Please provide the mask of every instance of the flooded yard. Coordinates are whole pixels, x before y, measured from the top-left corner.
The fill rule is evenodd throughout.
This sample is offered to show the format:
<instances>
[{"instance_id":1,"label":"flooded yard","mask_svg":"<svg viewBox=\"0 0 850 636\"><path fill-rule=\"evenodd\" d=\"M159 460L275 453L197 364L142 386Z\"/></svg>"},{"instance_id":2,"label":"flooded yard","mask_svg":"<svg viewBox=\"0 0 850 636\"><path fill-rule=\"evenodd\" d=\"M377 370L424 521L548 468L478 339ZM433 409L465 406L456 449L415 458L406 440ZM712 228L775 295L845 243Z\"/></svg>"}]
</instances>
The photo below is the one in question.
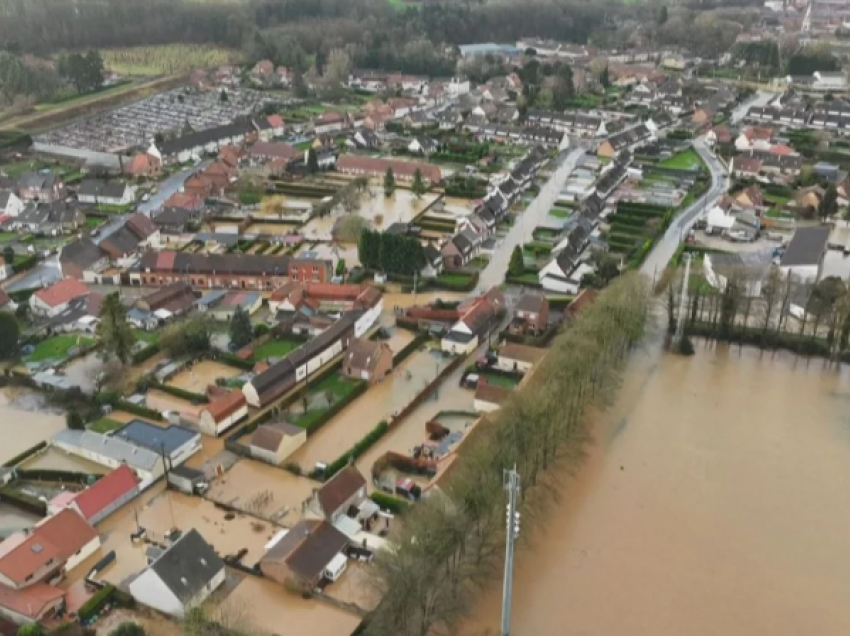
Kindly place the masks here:
<instances>
[{"instance_id":1,"label":"flooded yard","mask_svg":"<svg viewBox=\"0 0 850 636\"><path fill-rule=\"evenodd\" d=\"M208 385L215 385L218 378L230 379L243 373L239 369L213 360L204 360L197 363L189 369L184 370L168 379L168 384L180 389L200 394L204 394Z\"/></svg>"},{"instance_id":2,"label":"flooded yard","mask_svg":"<svg viewBox=\"0 0 850 636\"><path fill-rule=\"evenodd\" d=\"M69 454L62 450L52 446L44 451L28 459L19 466L19 468L29 470L37 469L46 470L60 470L92 474L104 474L108 472L109 468L74 455Z\"/></svg>"},{"instance_id":3,"label":"flooded yard","mask_svg":"<svg viewBox=\"0 0 850 636\"><path fill-rule=\"evenodd\" d=\"M370 611L376 608L380 600L380 595L376 592L370 578L372 574L372 564L363 563L349 559L346 570L339 579L324 588L324 593L329 596L344 603L352 603L364 610Z\"/></svg>"},{"instance_id":4,"label":"flooded yard","mask_svg":"<svg viewBox=\"0 0 850 636\"><path fill-rule=\"evenodd\" d=\"M388 327L391 332L391 337L386 341L394 355L397 354L415 338L415 336L411 331L395 327Z\"/></svg>"},{"instance_id":5,"label":"flooded yard","mask_svg":"<svg viewBox=\"0 0 850 636\"><path fill-rule=\"evenodd\" d=\"M330 462L342 455L381 421L400 411L450 363L451 359L429 350L414 352L383 381L373 386L329 421L290 458L307 471L312 470L318 462Z\"/></svg>"},{"instance_id":6,"label":"flooded yard","mask_svg":"<svg viewBox=\"0 0 850 636\"><path fill-rule=\"evenodd\" d=\"M289 593L282 585L272 581L251 576L247 576L222 603L223 609L232 611L238 614L247 614L253 629L265 634L278 634L288 636L346 636L354 631L361 621L361 617L315 599L306 600L297 595Z\"/></svg>"},{"instance_id":7,"label":"flooded yard","mask_svg":"<svg viewBox=\"0 0 850 636\"><path fill-rule=\"evenodd\" d=\"M545 528L527 536L516 561L512 632L519 634L631 634L637 636L750 636L758 634L840 636L850 624L850 553L846 549L846 531L850 518L845 486L850 478L850 440L847 415L850 404L850 370L825 367L824 362L736 347L709 346L697 341L695 357L683 358L659 353L657 346L635 356L615 405L594 428L596 443L587 463L574 475L559 475L562 498L552 507ZM500 588L494 587L480 603L466 633L478 635L498 628Z\"/></svg>"},{"instance_id":8,"label":"flooded yard","mask_svg":"<svg viewBox=\"0 0 850 636\"><path fill-rule=\"evenodd\" d=\"M190 401L173 395L157 389L149 389L145 395L145 407L164 413L171 411L175 411L191 422L197 422L202 404L194 404Z\"/></svg>"},{"instance_id":9,"label":"flooded yard","mask_svg":"<svg viewBox=\"0 0 850 636\"><path fill-rule=\"evenodd\" d=\"M0 438L3 442L0 452L0 463L5 462L42 441L49 440L53 435L66 427L64 416L60 413L51 409L42 395L29 389L10 387L0 390Z\"/></svg>"},{"instance_id":10,"label":"flooded yard","mask_svg":"<svg viewBox=\"0 0 850 636\"><path fill-rule=\"evenodd\" d=\"M292 223L253 223L246 228L245 234L250 235L260 235L283 236L292 232L296 228L297 223L293 221Z\"/></svg>"},{"instance_id":11,"label":"flooded yard","mask_svg":"<svg viewBox=\"0 0 850 636\"><path fill-rule=\"evenodd\" d=\"M300 477L282 469L273 467L252 459L242 459L212 483L206 496L222 503L245 510L262 517L272 519L276 522L286 526L294 525L301 517L302 504L320 484L304 477Z\"/></svg>"},{"instance_id":12,"label":"flooded yard","mask_svg":"<svg viewBox=\"0 0 850 636\"><path fill-rule=\"evenodd\" d=\"M0 503L0 537L4 537L12 531L21 529L30 528L43 518L38 515L22 510L14 506L4 503Z\"/></svg>"},{"instance_id":13,"label":"flooded yard","mask_svg":"<svg viewBox=\"0 0 850 636\"><path fill-rule=\"evenodd\" d=\"M114 362L104 361L98 354L98 352L93 352L74 360L64 367L63 374L78 386L86 393L93 393L97 387L97 379L99 374L109 375L112 371L117 370L117 366Z\"/></svg>"},{"instance_id":14,"label":"flooded yard","mask_svg":"<svg viewBox=\"0 0 850 636\"><path fill-rule=\"evenodd\" d=\"M146 528L151 539L161 542L166 533L175 527L185 532L192 528L197 529L222 557L248 549L241 563L251 566L256 563L263 554L263 546L278 530L270 524L239 513L229 513L216 507L212 502L196 497L191 497L178 492L164 490L162 482L149 491L106 519L98 528L102 535L102 554L116 550L116 561L103 572L102 578L116 585L123 583L130 577L145 567L144 544L134 545L129 537L136 529L136 513L140 527Z\"/></svg>"}]
</instances>

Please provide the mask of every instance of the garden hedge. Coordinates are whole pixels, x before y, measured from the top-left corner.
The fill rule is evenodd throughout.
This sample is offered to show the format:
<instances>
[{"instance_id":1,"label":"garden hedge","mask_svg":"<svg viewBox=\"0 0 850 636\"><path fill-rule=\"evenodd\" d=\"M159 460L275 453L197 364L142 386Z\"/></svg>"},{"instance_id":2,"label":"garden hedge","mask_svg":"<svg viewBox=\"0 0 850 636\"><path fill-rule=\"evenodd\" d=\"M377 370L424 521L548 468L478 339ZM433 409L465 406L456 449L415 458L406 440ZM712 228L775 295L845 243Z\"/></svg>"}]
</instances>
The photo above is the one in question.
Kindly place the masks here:
<instances>
[{"instance_id":1,"label":"garden hedge","mask_svg":"<svg viewBox=\"0 0 850 636\"><path fill-rule=\"evenodd\" d=\"M47 506L46 502L19 491L10 484L5 485L7 486L0 487L0 501L12 505L41 516L46 516L47 512Z\"/></svg>"},{"instance_id":2,"label":"garden hedge","mask_svg":"<svg viewBox=\"0 0 850 636\"><path fill-rule=\"evenodd\" d=\"M77 612L80 621L87 621L94 617L98 612L110 599L115 593L117 588L111 584L107 584L96 592L81 606Z\"/></svg>"},{"instance_id":3,"label":"garden hedge","mask_svg":"<svg viewBox=\"0 0 850 636\"><path fill-rule=\"evenodd\" d=\"M133 364L139 364L146 361L156 355L160 351L158 343L153 343L146 346L134 354L131 359Z\"/></svg>"},{"instance_id":4,"label":"garden hedge","mask_svg":"<svg viewBox=\"0 0 850 636\"><path fill-rule=\"evenodd\" d=\"M367 389L369 385L366 381L360 381L353 389L352 391L325 411L321 417L306 427L308 437L315 433L327 422L355 399L364 393Z\"/></svg>"},{"instance_id":5,"label":"garden hedge","mask_svg":"<svg viewBox=\"0 0 850 636\"><path fill-rule=\"evenodd\" d=\"M63 483L68 483L86 485L100 477L99 475L62 470L42 469L36 469L20 470L15 471L20 478L35 481L49 481Z\"/></svg>"},{"instance_id":6,"label":"garden hedge","mask_svg":"<svg viewBox=\"0 0 850 636\"><path fill-rule=\"evenodd\" d=\"M13 467L38 452L46 448L49 444L45 441L38 442L39 443L20 453L2 464L5 467Z\"/></svg>"},{"instance_id":7,"label":"garden hedge","mask_svg":"<svg viewBox=\"0 0 850 636\"><path fill-rule=\"evenodd\" d=\"M394 514L402 514L410 507L411 503L408 501L381 491L375 491L370 494L370 499L384 509Z\"/></svg>"},{"instance_id":8,"label":"garden hedge","mask_svg":"<svg viewBox=\"0 0 850 636\"><path fill-rule=\"evenodd\" d=\"M389 425L386 420L382 420L376 427L355 444L346 452L326 467L323 473L318 475L326 480L332 477L346 466L350 461L354 461L361 456L383 437L389 429Z\"/></svg>"},{"instance_id":9,"label":"garden hedge","mask_svg":"<svg viewBox=\"0 0 850 636\"><path fill-rule=\"evenodd\" d=\"M426 342L430 339L428 334L423 333L415 336L413 340L403 347L398 353L393 356L393 367L397 367L402 362L411 354L422 346Z\"/></svg>"},{"instance_id":10,"label":"garden hedge","mask_svg":"<svg viewBox=\"0 0 850 636\"><path fill-rule=\"evenodd\" d=\"M206 395L189 391L167 384L161 383L153 380L149 385L151 387L159 390L178 398L187 400L191 402L200 404L209 402Z\"/></svg>"},{"instance_id":11,"label":"garden hedge","mask_svg":"<svg viewBox=\"0 0 850 636\"><path fill-rule=\"evenodd\" d=\"M229 352L220 352L213 358L225 364L244 370L249 371L253 369L254 363L249 360L244 360Z\"/></svg>"},{"instance_id":12,"label":"garden hedge","mask_svg":"<svg viewBox=\"0 0 850 636\"><path fill-rule=\"evenodd\" d=\"M118 410L122 410L139 416L158 421L164 421L164 419L160 412L140 405L135 404L125 400L117 400L114 407Z\"/></svg>"}]
</instances>

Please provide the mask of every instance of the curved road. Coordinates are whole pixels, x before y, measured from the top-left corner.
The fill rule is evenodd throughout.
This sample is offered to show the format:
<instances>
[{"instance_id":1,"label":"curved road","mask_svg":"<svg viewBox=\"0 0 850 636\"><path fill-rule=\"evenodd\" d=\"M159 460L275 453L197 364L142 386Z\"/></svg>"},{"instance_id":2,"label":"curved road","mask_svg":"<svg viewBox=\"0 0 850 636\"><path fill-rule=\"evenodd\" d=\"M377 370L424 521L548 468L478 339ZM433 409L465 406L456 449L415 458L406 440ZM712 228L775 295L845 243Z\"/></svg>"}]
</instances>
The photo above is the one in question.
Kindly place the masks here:
<instances>
[{"instance_id":1,"label":"curved road","mask_svg":"<svg viewBox=\"0 0 850 636\"><path fill-rule=\"evenodd\" d=\"M728 191L730 184L729 178L724 167L717 159L712 151L707 148L702 137L694 140L694 147L709 168L711 175L712 183L707 192L675 218L663 236L659 239L641 267L641 272L654 279L661 273L675 253L681 241L702 213L710 209L721 195Z\"/></svg>"}]
</instances>

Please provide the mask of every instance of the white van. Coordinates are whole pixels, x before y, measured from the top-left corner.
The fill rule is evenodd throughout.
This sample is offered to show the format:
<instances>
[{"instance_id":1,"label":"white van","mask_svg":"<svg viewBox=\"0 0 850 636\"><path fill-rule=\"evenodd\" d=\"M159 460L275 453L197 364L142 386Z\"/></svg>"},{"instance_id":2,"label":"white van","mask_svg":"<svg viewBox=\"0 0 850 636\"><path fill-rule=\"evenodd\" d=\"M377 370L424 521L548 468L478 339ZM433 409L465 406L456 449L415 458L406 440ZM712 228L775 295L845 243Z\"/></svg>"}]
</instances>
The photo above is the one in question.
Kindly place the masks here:
<instances>
[{"instance_id":1,"label":"white van","mask_svg":"<svg viewBox=\"0 0 850 636\"><path fill-rule=\"evenodd\" d=\"M326 567L323 574L324 578L332 582L337 581L345 571L347 566L347 557L343 554L339 553L334 557Z\"/></svg>"}]
</instances>

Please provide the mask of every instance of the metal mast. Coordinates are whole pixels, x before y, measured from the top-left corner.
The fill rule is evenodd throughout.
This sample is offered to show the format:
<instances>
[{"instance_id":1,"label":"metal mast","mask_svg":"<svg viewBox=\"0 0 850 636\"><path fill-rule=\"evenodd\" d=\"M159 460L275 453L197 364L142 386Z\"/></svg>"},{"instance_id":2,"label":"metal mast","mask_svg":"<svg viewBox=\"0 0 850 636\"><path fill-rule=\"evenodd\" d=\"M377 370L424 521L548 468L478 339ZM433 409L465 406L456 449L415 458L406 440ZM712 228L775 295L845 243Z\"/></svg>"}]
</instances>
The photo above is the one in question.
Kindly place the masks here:
<instances>
[{"instance_id":1,"label":"metal mast","mask_svg":"<svg viewBox=\"0 0 850 636\"><path fill-rule=\"evenodd\" d=\"M501 636L509 636L510 631L514 550L514 545L520 531L520 514L517 510L517 500L520 489L520 478L515 465L513 469L505 470L503 479L504 487L508 494L508 499L506 519L506 550L502 606Z\"/></svg>"}]
</instances>

